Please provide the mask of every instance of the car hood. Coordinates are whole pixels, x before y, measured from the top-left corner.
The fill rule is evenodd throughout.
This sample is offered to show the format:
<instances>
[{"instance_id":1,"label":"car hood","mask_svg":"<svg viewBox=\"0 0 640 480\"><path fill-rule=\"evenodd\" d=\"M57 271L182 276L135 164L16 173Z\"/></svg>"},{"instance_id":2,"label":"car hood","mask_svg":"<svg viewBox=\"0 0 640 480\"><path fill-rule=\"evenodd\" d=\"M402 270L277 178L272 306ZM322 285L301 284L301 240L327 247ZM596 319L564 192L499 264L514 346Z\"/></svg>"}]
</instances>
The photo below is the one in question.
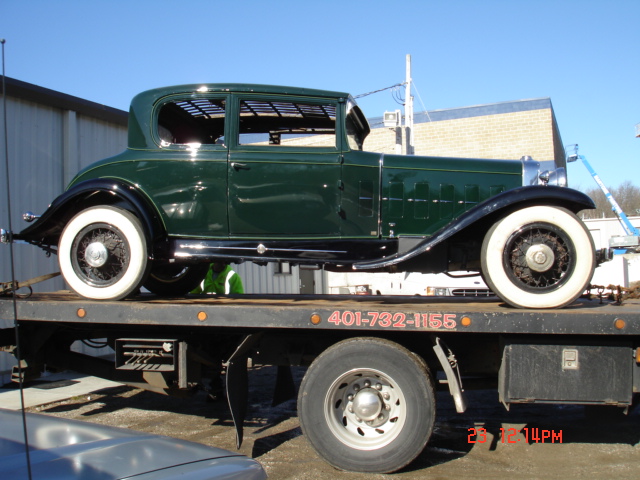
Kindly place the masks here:
<instances>
[{"instance_id":1,"label":"car hood","mask_svg":"<svg viewBox=\"0 0 640 480\"><path fill-rule=\"evenodd\" d=\"M168 437L37 414L26 414L26 420L32 476L33 480L61 480L82 479L109 480L113 479L160 480L176 478L187 480L222 479L264 479L267 475L258 463L242 455L224 450ZM22 412L0 409L0 471L3 477L15 480L28 479L23 429Z\"/></svg>"}]
</instances>

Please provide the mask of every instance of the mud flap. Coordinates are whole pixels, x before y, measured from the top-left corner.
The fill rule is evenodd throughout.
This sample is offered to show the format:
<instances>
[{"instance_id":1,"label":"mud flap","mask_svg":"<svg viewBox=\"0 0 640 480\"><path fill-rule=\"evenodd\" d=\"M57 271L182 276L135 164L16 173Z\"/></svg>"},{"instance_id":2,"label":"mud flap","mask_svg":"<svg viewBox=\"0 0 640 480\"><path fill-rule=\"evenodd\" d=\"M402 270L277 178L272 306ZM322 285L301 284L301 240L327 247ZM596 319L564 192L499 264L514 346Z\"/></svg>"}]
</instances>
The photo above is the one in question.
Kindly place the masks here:
<instances>
[{"instance_id":1,"label":"mud flap","mask_svg":"<svg viewBox=\"0 0 640 480\"><path fill-rule=\"evenodd\" d=\"M248 353L261 337L262 333L247 335L241 342L229 359L227 363L226 384L227 397L228 403L236 431L236 444L238 449L240 448L243 440L243 426L247 410L248 396L248 373L247 369Z\"/></svg>"}]
</instances>

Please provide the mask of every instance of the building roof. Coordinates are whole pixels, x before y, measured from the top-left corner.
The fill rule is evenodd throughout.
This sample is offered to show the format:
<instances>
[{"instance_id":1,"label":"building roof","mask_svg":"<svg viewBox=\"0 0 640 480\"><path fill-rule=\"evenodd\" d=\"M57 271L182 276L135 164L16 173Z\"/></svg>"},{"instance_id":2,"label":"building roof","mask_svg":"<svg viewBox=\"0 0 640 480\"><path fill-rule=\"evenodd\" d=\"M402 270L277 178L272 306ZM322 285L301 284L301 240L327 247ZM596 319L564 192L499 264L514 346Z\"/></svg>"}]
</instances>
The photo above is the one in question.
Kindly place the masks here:
<instances>
[{"instance_id":1,"label":"building roof","mask_svg":"<svg viewBox=\"0 0 640 480\"><path fill-rule=\"evenodd\" d=\"M414 113L414 123L422 123L484 116L519 112L544 109L553 109L550 98L546 97L545 98L531 99L501 102L496 103L472 106L447 109L434 110ZM374 128L383 123L383 116L369 118L370 125Z\"/></svg>"},{"instance_id":2,"label":"building roof","mask_svg":"<svg viewBox=\"0 0 640 480\"><path fill-rule=\"evenodd\" d=\"M7 96L10 96L64 110L71 110L84 115L120 125L127 126L128 116L128 112L56 91L8 77L5 77L5 83L7 92ZM2 93L2 86L0 83L0 93Z\"/></svg>"}]
</instances>

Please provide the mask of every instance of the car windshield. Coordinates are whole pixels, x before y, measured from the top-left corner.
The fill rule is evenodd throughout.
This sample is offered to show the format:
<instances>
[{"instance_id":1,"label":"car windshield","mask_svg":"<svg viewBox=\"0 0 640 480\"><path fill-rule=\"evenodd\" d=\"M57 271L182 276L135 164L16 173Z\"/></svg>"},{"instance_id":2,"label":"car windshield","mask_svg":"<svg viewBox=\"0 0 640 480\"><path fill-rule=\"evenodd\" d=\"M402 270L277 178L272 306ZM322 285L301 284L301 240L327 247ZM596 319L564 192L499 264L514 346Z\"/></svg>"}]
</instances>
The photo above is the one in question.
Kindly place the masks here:
<instances>
[{"instance_id":1,"label":"car windshield","mask_svg":"<svg viewBox=\"0 0 640 480\"><path fill-rule=\"evenodd\" d=\"M362 112L358 106L351 100L349 100L347 106L346 130L349 147L353 150L362 150L363 148L364 141L370 130Z\"/></svg>"}]
</instances>

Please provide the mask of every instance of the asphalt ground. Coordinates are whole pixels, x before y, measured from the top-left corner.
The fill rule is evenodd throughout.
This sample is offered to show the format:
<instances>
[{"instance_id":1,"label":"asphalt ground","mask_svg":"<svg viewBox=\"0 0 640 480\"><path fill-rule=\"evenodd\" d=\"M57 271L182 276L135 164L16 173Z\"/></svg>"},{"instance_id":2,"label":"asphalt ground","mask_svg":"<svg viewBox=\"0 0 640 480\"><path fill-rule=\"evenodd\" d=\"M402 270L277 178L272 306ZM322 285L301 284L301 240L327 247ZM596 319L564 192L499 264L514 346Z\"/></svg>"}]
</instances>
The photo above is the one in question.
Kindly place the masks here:
<instances>
[{"instance_id":1,"label":"asphalt ground","mask_svg":"<svg viewBox=\"0 0 640 480\"><path fill-rule=\"evenodd\" d=\"M636 408L627 417L607 407L594 407L550 405L512 405L509 412L498 402L496 390L467 391L469 409L463 414L457 414L448 393L439 391L437 421L434 433L425 450L412 464L395 474L381 475L344 472L334 469L315 453L302 434L296 411L296 400L291 400L274 407L270 404L275 375L275 367L253 367L250 372L250 398L243 445L240 452L259 461L272 479L338 479L363 480L395 478L404 480L469 478L515 479L563 478L568 480L599 479L640 479L640 409ZM209 402L204 391L188 399L174 398L124 386L111 386L100 390L28 409L52 415L171 436L235 451L235 431L225 402ZM298 382L305 370L297 367L294 373Z\"/></svg>"}]
</instances>

